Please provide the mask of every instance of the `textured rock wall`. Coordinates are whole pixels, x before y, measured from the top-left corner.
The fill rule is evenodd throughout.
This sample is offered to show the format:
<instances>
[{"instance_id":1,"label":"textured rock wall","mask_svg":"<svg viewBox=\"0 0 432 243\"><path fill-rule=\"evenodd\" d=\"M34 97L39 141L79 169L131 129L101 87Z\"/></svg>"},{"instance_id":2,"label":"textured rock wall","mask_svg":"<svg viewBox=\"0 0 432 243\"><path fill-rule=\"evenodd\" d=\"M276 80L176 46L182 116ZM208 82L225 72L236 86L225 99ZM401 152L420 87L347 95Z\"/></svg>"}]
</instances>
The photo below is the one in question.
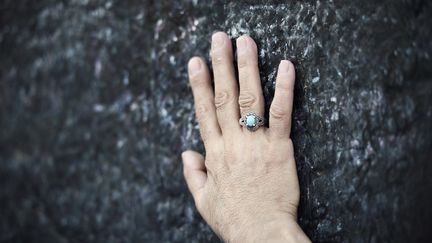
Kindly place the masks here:
<instances>
[{"instance_id":1,"label":"textured rock wall","mask_svg":"<svg viewBox=\"0 0 432 243\"><path fill-rule=\"evenodd\" d=\"M297 76L293 136L302 190L300 223L314 242L425 242L430 240L432 151L432 32L431 28L432 7L430 1L387 0L329 1L216 1L68 0L3 0L0 5L0 242L219 242L195 211L181 174L180 152L188 147L202 151L185 69L188 58L195 54L208 57L210 35L217 30L225 30L233 39L245 33L251 35L259 45L262 82L268 106L272 98L276 67L280 59L288 58L296 62Z\"/></svg>"}]
</instances>

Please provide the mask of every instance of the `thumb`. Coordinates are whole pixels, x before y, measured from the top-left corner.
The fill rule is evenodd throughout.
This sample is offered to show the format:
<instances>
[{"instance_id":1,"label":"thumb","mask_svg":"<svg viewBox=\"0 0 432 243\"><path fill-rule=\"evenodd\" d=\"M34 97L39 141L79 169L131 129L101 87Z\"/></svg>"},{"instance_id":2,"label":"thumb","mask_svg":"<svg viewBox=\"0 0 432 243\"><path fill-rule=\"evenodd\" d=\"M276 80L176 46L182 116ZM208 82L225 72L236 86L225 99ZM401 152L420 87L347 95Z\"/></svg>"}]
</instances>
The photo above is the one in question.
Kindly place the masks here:
<instances>
[{"instance_id":1,"label":"thumb","mask_svg":"<svg viewBox=\"0 0 432 243\"><path fill-rule=\"evenodd\" d=\"M206 169L205 167L204 158L201 154L194 151L186 151L182 153L183 167L183 171L186 182L191 193L196 203L200 191L204 186L207 179Z\"/></svg>"}]
</instances>

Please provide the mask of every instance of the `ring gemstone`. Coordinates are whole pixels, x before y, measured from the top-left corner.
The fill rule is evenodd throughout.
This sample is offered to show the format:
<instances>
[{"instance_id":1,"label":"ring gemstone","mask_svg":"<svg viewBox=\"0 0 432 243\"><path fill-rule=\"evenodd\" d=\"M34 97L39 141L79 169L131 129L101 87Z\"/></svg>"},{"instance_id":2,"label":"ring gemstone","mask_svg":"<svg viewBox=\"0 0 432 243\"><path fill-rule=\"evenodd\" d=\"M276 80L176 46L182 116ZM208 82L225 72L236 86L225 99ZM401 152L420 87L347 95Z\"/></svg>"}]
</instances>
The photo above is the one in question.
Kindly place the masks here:
<instances>
[{"instance_id":1,"label":"ring gemstone","mask_svg":"<svg viewBox=\"0 0 432 243\"><path fill-rule=\"evenodd\" d=\"M252 131L252 132L257 130L259 127L264 125L265 119L259 116L255 113L254 112L250 112L248 113L239 119L239 124L247 128L247 130Z\"/></svg>"},{"instance_id":2,"label":"ring gemstone","mask_svg":"<svg viewBox=\"0 0 432 243\"><path fill-rule=\"evenodd\" d=\"M255 128L256 124L257 126L257 119L255 115L247 115L246 118L246 123L245 121L247 128L248 128L252 129Z\"/></svg>"}]
</instances>

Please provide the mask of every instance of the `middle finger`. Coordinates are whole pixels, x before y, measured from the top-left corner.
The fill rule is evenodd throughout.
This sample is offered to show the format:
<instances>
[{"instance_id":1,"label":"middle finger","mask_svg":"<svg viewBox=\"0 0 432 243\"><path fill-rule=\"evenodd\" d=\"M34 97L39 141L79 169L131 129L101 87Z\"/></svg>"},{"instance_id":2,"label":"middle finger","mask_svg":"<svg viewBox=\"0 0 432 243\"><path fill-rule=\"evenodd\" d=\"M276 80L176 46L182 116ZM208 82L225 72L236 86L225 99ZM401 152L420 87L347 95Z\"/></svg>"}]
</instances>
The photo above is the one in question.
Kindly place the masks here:
<instances>
[{"instance_id":1,"label":"middle finger","mask_svg":"<svg viewBox=\"0 0 432 243\"><path fill-rule=\"evenodd\" d=\"M237 102L238 98L238 86L236 81L233 62L232 47L229 37L224 32L218 32L212 35L212 46L211 55L214 75L215 91L215 103L219 125L223 134L232 133L240 130L238 122L239 118L239 110Z\"/></svg>"}]
</instances>

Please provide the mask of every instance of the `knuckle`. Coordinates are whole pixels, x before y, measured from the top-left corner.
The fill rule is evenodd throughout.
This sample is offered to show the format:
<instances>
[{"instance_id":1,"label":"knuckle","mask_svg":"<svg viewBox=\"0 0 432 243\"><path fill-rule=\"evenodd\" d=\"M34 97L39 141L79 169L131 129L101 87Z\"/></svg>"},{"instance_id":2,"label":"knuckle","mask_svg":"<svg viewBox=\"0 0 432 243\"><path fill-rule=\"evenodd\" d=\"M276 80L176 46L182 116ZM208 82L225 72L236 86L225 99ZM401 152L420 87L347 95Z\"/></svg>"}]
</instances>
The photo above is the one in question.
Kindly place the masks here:
<instances>
[{"instance_id":1,"label":"knuckle","mask_svg":"<svg viewBox=\"0 0 432 243\"><path fill-rule=\"evenodd\" d=\"M211 169L210 168L211 163L210 162L207 158L204 162L204 164L207 170Z\"/></svg>"},{"instance_id":2,"label":"knuckle","mask_svg":"<svg viewBox=\"0 0 432 243\"><path fill-rule=\"evenodd\" d=\"M210 108L205 104L201 104L196 107L196 114L198 122L202 122L206 120L210 111L209 112Z\"/></svg>"},{"instance_id":3,"label":"knuckle","mask_svg":"<svg viewBox=\"0 0 432 243\"><path fill-rule=\"evenodd\" d=\"M249 67L253 68L258 66L258 61L256 53L250 51L246 51L246 53L241 54L237 56L237 65L239 69L243 69L247 67Z\"/></svg>"},{"instance_id":4,"label":"knuckle","mask_svg":"<svg viewBox=\"0 0 432 243\"><path fill-rule=\"evenodd\" d=\"M243 56L239 56L238 58L237 65L239 69L243 69L243 68L247 67L248 61L247 63L247 59Z\"/></svg>"},{"instance_id":5,"label":"knuckle","mask_svg":"<svg viewBox=\"0 0 432 243\"><path fill-rule=\"evenodd\" d=\"M248 80L250 80L252 75L249 70L244 69L240 68L239 67L239 72L240 84L243 83L248 82Z\"/></svg>"},{"instance_id":6,"label":"knuckle","mask_svg":"<svg viewBox=\"0 0 432 243\"><path fill-rule=\"evenodd\" d=\"M199 74L195 74L191 76L190 77L190 82L191 86L197 88L195 87L200 87L206 85L206 80L202 77L203 76Z\"/></svg>"},{"instance_id":7,"label":"knuckle","mask_svg":"<svg viewBox=\"0 0 432 243\"><path fill-rule=\"evenodd\" d=\"M217 51L212 52L212 63L214 66L218 66L222 65L225 61L225 59L224 54L220 51L219 50Z\"/></svg>"},{"instance_id":8,"label":"knuckle","mask_svg":"<svg viewBox=\"0 0 432 243\"><path fill-rule=\"evenodd\" d=\"M217 163L214 162L216 161L212 161L206 160L205 163L206 170L208 175L213 175L217 174L215 172Z\"/></svg>"},{"instance_id":9,"label":"knuckle","mask_svg":"<svg viewBox=\"0 0 432 243\"><path fill-rule=\"evenodd\" d=\"M231 100L233 95L232 95L226 91L219 91L221 92L216 92L215 97L215 103L216 109L220 110L224 108Z\"/></svg>"},{"instance_id":10,"label":"knuckle","mask_svg":"<svg viewBox=\"0 0 432 243\"><path fill-rule=\"evenodd\" d=\"M293 92L294 87L293 86L288 80L279 80L281 81L277 81L275 87L276 85L276 89L282 90L284 91Z\"/></svg>"},{"instance_id":11,"label":"knuckle","mask_svg":"<svg viewBox=\"0 0 432 243\"><path fill-rule=\"evenodd\" d=\"M254 93L247 91L243 91L245 92L241 92L239 96L239 104L241 108L245 109L250 108L256 104L258 99L257 100L257 96L253 94Z\"/></svg>"},{"instance_id":12,"label":"knuckle","mask_svg":"<svg viewBox=\"0 0 432 243\"><path fill-rule=\"evenodd\" d=\"M271 117L274 119L280 120L285 118L286 114L285 109L279 105L275 104L274 104L270 107L270 111L269 112Z\"/></svg>"}]
</instances>

